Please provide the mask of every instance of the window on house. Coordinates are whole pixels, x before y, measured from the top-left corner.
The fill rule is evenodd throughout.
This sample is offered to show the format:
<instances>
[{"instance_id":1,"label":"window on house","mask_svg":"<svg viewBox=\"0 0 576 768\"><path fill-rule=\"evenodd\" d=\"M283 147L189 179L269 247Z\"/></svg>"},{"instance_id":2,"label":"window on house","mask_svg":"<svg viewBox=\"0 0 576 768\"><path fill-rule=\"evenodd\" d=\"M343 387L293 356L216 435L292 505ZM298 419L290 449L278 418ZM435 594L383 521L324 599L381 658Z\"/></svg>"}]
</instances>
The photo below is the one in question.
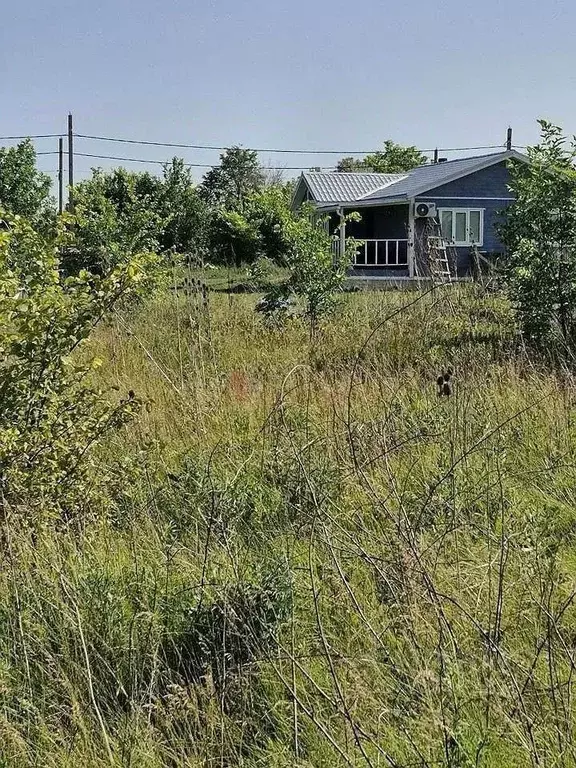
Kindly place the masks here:
<instances>
[{"instance_id":1,"label":"window on house","mask_svg":"<svg viewBox=\"0 0 576 768\"><path fill-rule=\"evenodd\" d=\"M453 209L440 209L439 212L442 231L444 237L454 242L454 244L463 246L475 244L481 246L483 243L483 209L473 209L455 208Z\"/></svg>"}]
</instances>

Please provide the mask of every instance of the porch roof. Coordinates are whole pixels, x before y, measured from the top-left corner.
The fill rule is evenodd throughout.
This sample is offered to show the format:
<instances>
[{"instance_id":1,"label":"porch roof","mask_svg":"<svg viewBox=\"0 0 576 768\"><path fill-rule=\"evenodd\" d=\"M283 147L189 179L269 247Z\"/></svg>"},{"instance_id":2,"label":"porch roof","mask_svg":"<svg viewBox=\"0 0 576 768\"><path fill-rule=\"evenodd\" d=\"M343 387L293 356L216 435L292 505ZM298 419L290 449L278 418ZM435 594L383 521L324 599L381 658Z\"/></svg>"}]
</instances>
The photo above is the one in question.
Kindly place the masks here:
<instances>
[{"instance_id":1,"label":"porch roof","mask_svg":"<svg viewBox=\"0 0 576 768\"><path fill-rule=\"evenodd\" d=\"M406 174L358 173L314 172L307 172L302 175L315 202L319 204L330 204L354 202L371 193L375 193L400 180L406 178Z\"/></svg>"},{"instance_id":2,"label":"porch roof","mask_svg":"<svg viewBox=\"0 0 576 768\"><path fill-rule=\"evenodd\" d=\"M528 160L526 156L513 150L465 158L439 163L419 166L403 174L321 172L303 173L299 185L305 183L315 203L324 208L353 203L355 207L360 207L396 203L408 200L449 182L509 159Z\"/></svg>"}]
</instances>

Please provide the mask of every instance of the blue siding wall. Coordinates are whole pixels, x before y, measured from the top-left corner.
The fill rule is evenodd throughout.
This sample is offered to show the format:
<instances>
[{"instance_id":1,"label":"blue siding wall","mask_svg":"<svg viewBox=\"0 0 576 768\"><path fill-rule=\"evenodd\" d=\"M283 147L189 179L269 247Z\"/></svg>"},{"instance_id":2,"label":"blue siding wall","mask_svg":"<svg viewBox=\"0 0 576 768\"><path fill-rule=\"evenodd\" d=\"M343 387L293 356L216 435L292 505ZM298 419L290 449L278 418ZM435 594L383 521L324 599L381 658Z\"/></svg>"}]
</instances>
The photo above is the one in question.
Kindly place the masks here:
<instances>
[{"instance_id":1,"label":"blue siding wall","mask_svg":"<svg viewBox=\"0 0 576 768\"><path fill-rule=\"evenodd\" d=\"M468 175L455 181L442 185L427 193L427 195L478 197L491 197L510 198L511 194L508 188L509 174L506 163L502 162Z\"/></svg>"},{"instance_id":2,"label":"blue siding wall","mask_svg":"<svg viewBox=\"0 0 576 768\"><path fill-rule=\"evenodd\" d=\"M480 250L487 253L501 253L504 249L496 230L496 225L503 222L504 217L503 212L513 199L508 188L509 173L505 163L500 163L429 191L415 200L420 201L435 202L439 208L484 208L484 222L483 245ZM458 248L458 272L464 274L469 270L469 248Z\"/></svg>"},{"instance_id":3,"label":"blue siding wall","mask_svg":"<svg viewBox=\"0 0 576 768\"><path fill-rule=\"evenodd\" d=\"M454 198L442 199L426 196L423 200L435 202L439 208L484 208L484 223L483 244L479 249L481 253L495 254L504 252L504 247L499 238L497 232L496 225L502 223L504 219L503 211L510 201L486 200L480 200L476 198ZM468 272L470 251L469 247L456 248L458 255L458 272L464 274Z\"/></svg>"}]
</instances>

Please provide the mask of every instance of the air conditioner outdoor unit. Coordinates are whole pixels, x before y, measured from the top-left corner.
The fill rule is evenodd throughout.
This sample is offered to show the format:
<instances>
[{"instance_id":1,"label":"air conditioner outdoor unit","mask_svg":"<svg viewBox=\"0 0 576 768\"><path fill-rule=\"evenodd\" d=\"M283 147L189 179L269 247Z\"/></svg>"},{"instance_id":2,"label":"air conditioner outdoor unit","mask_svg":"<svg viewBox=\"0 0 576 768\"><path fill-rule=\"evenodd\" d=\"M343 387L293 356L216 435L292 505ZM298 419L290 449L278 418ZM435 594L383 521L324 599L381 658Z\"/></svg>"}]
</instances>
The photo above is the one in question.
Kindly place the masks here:
<instances>
[{"instance_id":1,"label":"air conditioner outdoor unit","mask_svg":"<svg viewBox=\"0 0 576 768\"><path fill-rule=\"evenodd\" d=\"M437 209L435 203L417 203L415 206L415 214L416 218L435 218L437 215Z\"/></svg>"}]
</instances>

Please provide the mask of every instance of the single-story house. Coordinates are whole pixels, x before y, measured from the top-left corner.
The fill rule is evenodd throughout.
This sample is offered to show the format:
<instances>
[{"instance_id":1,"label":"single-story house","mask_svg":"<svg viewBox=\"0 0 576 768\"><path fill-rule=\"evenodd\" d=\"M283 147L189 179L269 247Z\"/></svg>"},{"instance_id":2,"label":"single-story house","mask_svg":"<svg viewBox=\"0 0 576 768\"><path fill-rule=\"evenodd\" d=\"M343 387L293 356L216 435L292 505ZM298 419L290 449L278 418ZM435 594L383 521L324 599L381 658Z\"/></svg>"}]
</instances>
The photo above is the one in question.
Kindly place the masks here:
<instances>
[{"instance_id":1,"label":"single-story house","mask_svg":"<svg viewBox=\"0 0 576 768\"><path fill-rule=\"evenodd\" d=\"M512 149L496 153L423 165L406 172L390 174L378 173L324 171L303 173L298 181L293 198L294 210L309 201L319 213L327 214L331 234L339 227L340 235L338 247L344 249L346 236L361 240L350 273L351 277L406 279L420 276L419 265L426 247L424 232L430 232L432 221L445 239L451 243L458 276L464 276L471 271L471 247L476 246L481 254L489 256L504 252L504 247L498 236L497 226L506 208L513 200L509 187L508 161L512 159L526 162L528 158ZM357 211L361 220L343 223L345 215Z\"/></svg>"}]
</instances>

